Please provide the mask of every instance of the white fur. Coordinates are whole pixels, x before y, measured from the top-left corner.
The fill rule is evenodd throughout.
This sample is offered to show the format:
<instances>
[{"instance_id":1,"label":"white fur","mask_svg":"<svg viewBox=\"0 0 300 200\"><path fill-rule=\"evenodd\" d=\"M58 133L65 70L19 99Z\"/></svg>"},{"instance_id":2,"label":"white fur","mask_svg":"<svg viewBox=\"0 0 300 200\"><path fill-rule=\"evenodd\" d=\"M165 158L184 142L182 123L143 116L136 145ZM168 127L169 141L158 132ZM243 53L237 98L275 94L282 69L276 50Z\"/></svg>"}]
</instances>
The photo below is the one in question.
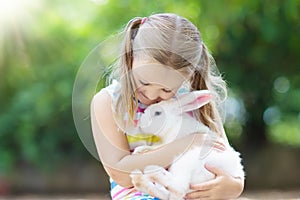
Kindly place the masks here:
<instances>
[{"instance_id":1,"label":"white fur","mask_svg":"<svg viewBox=\"0 0 300 200\"><path fill-rule=\"evenodd\" d=\"M203 124L191 116L187 112L197 109L206 104L211 100L212 96L209 91L205 90L191 92L180 96L176 99L173 99L148 106L141 118L139 126L144 133L155 134L161 137L163 145L190 134L198 132L205 133L212 137L207 137L206 145L199 146L191 149L174 159L174 161L168 171L158 166L148 166L143 173L137 169L131 173L132 181L137 189L146 192L151 191L151 195L158 196L163 199L183 199L184 195L188 192L190 183L201 183L213 179L215 175L208 171L203 165L208 164L214 166L235 177L244 177L243 167L241 161L240 154L234 150L231 146L227 145L225 151L219 151L212 148L210 144L217 138L216 134ZM140 146L135 149L134 153L141 153L156 148L161 145L155 145L153 146ZM168 190L154 182L162 182L162 185L167 186Z\"/></svg>"}]
</instances>

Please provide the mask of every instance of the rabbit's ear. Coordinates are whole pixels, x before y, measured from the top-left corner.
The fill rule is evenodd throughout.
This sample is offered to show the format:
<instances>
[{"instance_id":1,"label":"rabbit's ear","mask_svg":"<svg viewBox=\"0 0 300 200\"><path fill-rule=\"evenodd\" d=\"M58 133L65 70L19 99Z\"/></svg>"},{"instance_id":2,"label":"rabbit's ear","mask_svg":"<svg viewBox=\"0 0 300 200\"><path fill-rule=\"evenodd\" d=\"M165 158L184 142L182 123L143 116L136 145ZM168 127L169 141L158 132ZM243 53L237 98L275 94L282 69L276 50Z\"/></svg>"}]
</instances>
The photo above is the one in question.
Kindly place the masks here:
<instances>
[{"instance_id":1,"label":"rabbit's ear","mask_svg":"<svg viewBox=\"0 0 300 200\"><path fill-rule=\"evenodd\" d=\"M206 90L199 90L191 92L190 92L186 94L179 96L178 99L181 108L181 112L185 112L197 109L208 103L213 97L212 93L210 91Z\"/></svg>"}]
</instances>

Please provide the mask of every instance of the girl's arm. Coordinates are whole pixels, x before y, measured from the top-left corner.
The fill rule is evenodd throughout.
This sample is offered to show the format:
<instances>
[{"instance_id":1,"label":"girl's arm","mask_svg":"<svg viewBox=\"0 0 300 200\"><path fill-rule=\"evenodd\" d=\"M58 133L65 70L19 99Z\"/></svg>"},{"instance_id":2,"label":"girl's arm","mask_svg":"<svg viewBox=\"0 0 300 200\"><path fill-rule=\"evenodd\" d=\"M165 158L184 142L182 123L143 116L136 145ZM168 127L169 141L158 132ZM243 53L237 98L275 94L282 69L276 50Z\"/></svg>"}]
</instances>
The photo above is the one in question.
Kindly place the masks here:
<instances>
[{"instance_id":1,"label":"girl's arm","mask_svg":"<svg viewBox=\"0 0 300 200\"><path fill-rule=\"evenodd\" d=\"M111 97L107 92L102 90L97 94L94 97L91 104L91 118L93 134L98 153L102 163L106 171L111 178L120 185L126 187L132 186L131 179L129 175L133 170L138 169L142 170L149 165L158 165L168 167L172 162L175 156L178 156L192 146L196 145L199 146L208 138L206 134L194 134L168 144L152 151L142 154L136 154L132 155L130 152L126 136L123 132L118 131L117 125L114 120L113 113L111 107L112 102Z\"/></svg>"}]
</instances>

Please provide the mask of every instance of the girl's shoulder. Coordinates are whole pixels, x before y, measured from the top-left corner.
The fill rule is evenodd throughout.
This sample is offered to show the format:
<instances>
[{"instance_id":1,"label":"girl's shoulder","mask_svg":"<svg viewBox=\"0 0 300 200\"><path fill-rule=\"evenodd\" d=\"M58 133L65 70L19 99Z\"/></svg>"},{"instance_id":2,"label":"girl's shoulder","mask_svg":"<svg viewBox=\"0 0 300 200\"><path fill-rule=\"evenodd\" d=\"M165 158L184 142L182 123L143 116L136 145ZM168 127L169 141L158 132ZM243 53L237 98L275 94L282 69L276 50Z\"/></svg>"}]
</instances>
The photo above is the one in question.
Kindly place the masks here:
<instances>
[{"instance_id":1,"label":"girl's shoulder","mask_svg":"<svg viewBox=\"0 0 300 200\"><path fill-rule=\"evenodd\" d=\"M119 82L115 81L112 82L112 83L107 86L103 88L93 96L92 101L92 107L99 108L99 109L102 107L114 107L116 103L119 96L120 85Z\"/></svg>"},{"instance_id":2,"label":"girl's shoulder","mask_svg":"<svg viewBox=\"0 0 300 200\"><path fill-rule=\"evenodd\" d=\"M118 97L120 93L120 88L121 88L120 84L117 80L113 80L112 83L107 86L100 91L101 93L101 91L105 91L108 92L108 93L114 101L115 100L118 98Z\"/></svg>"},{"instance_id":3,"label":"girl's shoulder","mask_svg":"<svg viewBox=\"0 0 300 200\"><path fill-rule=\"evenodd\" d=\"M114 80L113 79L112 83L107 86L103 88L97 93L95 94L94 98L96 98L100 96L107 96L108 93L109 97L113 100L111 101L116 101L116 100L118 97L120 93L120 83L118 81Z\"/></svg>"}]
</instances>

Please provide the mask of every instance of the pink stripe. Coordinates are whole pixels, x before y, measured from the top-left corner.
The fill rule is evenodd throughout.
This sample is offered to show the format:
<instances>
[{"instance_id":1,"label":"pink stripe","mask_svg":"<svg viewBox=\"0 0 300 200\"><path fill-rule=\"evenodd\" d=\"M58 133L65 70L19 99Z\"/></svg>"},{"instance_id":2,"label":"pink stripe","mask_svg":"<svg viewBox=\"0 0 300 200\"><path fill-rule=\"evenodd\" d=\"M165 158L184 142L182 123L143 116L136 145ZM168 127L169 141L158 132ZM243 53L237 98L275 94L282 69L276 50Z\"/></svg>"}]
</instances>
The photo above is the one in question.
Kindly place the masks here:
<instances>
[{"instance_id":1,"label":"pink stripe","mask_svg":"<svg viewBox=\"0 0 300 200\"><path fill-rule=\"evenodd\" d=\"M141 192L137 192L134 196L142 196L142 193Z\"/></svg>"},{"instance_id":2,"label":"pink stripe","mask_svg":"<svg viewBox=\"0 0 300 200\"><path fill-rule=\"evenodd\" d=\"M117 195L118 197L118 195L126 190L128 190L128 188L123 188L123 189L119 191L115 194L113 195L112 199L116 198Z\"/></svg>"},{"instance_id":3,"label":"pink stripe","mask_svg":"<svg viewBox=\"0 0 300 200\"><path fill-rule=\"evenodd\" d=\"M144 112L145 108L142 108L138 107L137 112L145 113Z\"/></svg>"}]
</instances>

